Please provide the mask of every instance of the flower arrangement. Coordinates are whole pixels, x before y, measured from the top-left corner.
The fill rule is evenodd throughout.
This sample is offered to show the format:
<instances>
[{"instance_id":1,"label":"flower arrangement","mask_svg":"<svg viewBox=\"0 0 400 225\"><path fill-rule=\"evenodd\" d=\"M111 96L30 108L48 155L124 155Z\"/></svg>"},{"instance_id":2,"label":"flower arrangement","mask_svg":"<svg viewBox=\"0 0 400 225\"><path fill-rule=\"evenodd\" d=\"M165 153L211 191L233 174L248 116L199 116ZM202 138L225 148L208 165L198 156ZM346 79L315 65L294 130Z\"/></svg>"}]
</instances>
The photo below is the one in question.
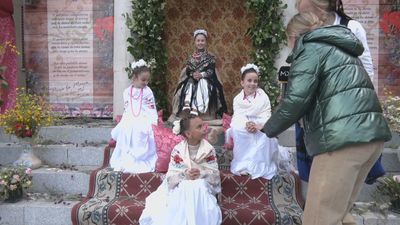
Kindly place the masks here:
<instances>
[{"instance_id":1,"label":"flower arrangement","mask_svg":"<svg viewBox=\"0 0 400 225\"><path fill-rule=\"evenodd\" d=\"M392 132L396 132L400 133L400 96L393 96L391 92L386 92L386 97L382 102L383 107L384 115L387 120Z\"/></svg>"},{"instance_id":2,"label":"flower arrangement","mask_svg":"<svg viewBox=\"0 0 400 225\"><path fill-rule=\"evenodd\" d=\"M0 126L4 127L6 133L13 134L19 138L32 137L36 135L42 126L47 126L52 124L54 120L54 116L52 111L50 107L43 98L37 95L26 92L28 91L24 88L17 88L17 92L16 103L15 107L7 110L4 114L0 115Z\"/></svg>"},{"instance_id":3,"label":"flower arrangement","mask_svg":"<svg viewBox=\"0 0 400 225\"><path fill-rule=\"evenodd\" d=\"M378 179L378 185L377 190L378 194L386 200L390 202L390 209L395 212L400 212L400 175L394 175L396 176L388 177L388 176Z\"/></svg>"},{"instance_id":4,"label":"flower arrangement","mask_svg":"<svg viewBox=\"0 0 400 225\"><path fill-rule=\"evenodd\" d=\"M0 200L13 200L10 198L15 198L22 197L22 193L23 189L26 189L32 186L32 177L31 172L33 171L29 168L19 167L8 167L0 169Z\"/></svg>"}]
</instances>

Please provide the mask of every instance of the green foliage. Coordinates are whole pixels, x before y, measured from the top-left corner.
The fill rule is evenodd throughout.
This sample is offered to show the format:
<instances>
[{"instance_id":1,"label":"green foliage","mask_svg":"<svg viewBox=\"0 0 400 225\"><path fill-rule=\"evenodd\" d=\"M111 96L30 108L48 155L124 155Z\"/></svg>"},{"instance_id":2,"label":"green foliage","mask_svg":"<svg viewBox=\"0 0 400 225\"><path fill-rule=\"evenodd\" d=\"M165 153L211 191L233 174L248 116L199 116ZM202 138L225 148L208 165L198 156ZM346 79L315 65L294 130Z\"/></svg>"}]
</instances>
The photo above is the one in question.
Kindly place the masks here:
<instances>
[{"instance_id":1,"label":"green foliage","mask_svg":"<svg viewBox=\"0 0 400 225\"><path fill-rule=\"evenodd\" d=\"M379 201L383 201L390 202L391 205L390 208L395 211L400 212L400 175L396 175L391 177L387 176L378 179L378 185L376 189L375 198Z\"/></svg>"},{"instance_id":2,"label":"green foliage","mask_svg":"<svg viewBox=\"0 0 400 225\"><path fill-rule=\"evenodd\" d=\"M166 67L167 57L165 44L162 40L162 35L165 22L165 0L132 0L132 14L125 14L127 27L131 32L131 37L127 40L129 44L128 48L128 52L131 53L135 60L143 59L151 65L151 70L152 78L149 85L154 93L158 109L167 109L166 80ZM126 70L130 79L132 75L130 65Z\"/></svg>"},{"instance_id":3,"label":"green foliage","mask_svg":"<svg viewBox=\"0 0 400 225\"><path fill-rule=\"evenodd\" d=\"M282 45L286 43L285 27L282 20L283 16L283 11L288 5L283 5L281 0L248 0L247 5L248 9L255 13L255 20L252 26L248 29L247 34L251 36L253 48L256 50L252 53L252 57L255 64L259 66L261 75L260 79L262 87L266 92L271 100L271 103L273 107L277 105L277 99L280 93L280 89L277 83L277 70L274 65L276 57L279 55Z\"/></svg>"}]
</instances>

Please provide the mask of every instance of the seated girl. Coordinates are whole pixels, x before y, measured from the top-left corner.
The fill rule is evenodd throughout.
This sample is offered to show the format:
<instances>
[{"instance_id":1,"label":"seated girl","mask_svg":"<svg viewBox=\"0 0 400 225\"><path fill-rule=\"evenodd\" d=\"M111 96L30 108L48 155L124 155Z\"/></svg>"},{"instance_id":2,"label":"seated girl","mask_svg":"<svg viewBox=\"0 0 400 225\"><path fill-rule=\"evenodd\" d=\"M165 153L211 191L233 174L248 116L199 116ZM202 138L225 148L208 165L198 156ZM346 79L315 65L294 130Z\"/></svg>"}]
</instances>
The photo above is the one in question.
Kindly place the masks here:
<instances>
[{"instance_id":1,"label":"seated girl","mask_svg":"<svg viewBox=\"0 0 400 225\"><path fill-rule=\"evenodd\" d=\"M156 191L151 194L146 200L146 206L139 220L140 225L201 225L205 224L210 225L217 225L221 224L222 218L221 211L217 203L216 194L220 193L220 178L216 156L214 148L204 139L206 132L203 125L203 121L198 116L192 116L182 119L179 123L181 128L173 128L186 138L175 146L171 154L171 158L166 178Z\"/></svg>"},{"instance_id":2,"label":"seated girl","mask_svg":"<svg viewBox=\"0 0 400 225\"><path fill-rule=\"evenodd\" d=\"M250 175L252 179L260 177L271 179L277 172L277 165L276 161L279 154L278 143L276 138L268 138L261 130L271 114L271 108L269 98L262 89L258 88L259 74L259 70L257 66L253 64L248 64L241 68L241 85L244 89L234 98L233 105L233 109L234 113L232 119L230 127L226 132L226 139L228 144L233 144L233 159L231 163L231 173L238 175Z\"/></svg>"},{"instance_id":3,"label":"seated girl","mask_svg":"<svg viewBox=\"0 0 400 225\"><path fill-rule=\"evenodd\" d=\"M216 74L215 63L215 56L211 55L206 49L206 43L208 35L206 31L202 29L199 29L194 32L194 44L196 49L194 53L188 57L185 70L185 79L181 82L179 84L176 90L174 99L179 98L178 102L179 104L174 113L178 116L182 113L187 114L189 113L197 115L206 114L211 119L220 118L227 109L222 86Z\"/></svg>"}]
</instances>

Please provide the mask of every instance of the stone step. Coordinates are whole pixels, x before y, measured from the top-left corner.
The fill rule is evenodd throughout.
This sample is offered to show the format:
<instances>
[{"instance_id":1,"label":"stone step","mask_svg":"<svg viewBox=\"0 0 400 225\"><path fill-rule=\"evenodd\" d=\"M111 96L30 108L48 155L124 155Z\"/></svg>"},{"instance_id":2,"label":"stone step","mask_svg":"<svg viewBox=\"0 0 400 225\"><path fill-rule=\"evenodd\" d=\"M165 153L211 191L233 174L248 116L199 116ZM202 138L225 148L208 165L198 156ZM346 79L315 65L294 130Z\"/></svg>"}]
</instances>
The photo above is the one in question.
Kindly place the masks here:
<instances>
[{"instance_id":1,"label":"stone step","mask_svg":"<svg viewBox=\"0 0 400 225\"><path fill-rule=\"evenodd\" d=\"M37 200L34 201L30 200L23 200L16 203L6 203L0 202L0 224L3 225L71 225L71 208L79 201L65 201L59 204L55 204L55 203L51 201Z\"/></svg>"},{"instance_id":2,"label":"stone step","mask_svg":"<svg viewBox=\"0 0 400 225\"><path fill-rule=\"evenodd\" d=\"M42 193L46 193L54 195L59 194L79 194L86 195L88 191L89 186L89 182L90 172L96 168L92 167L77 167L78 170L62 169L58 168L42 167L43 168L36 169L32 171L32 179L33 185L28 190L29 192Z\"/></svg>"},{"instance_id":3,"label":"stone step","mask_svg":"<svg viewBox=\"0 0 400 225\"><path fill-rule=\"evenodd\" d=\"M39 136L41 137L40 142L43 144L87 144L91 145L106 144L111 137L110 133L111 133L113 126L106 126L104 125L95 127L82 126L66 125L61 126L56 126L44 127L40 129ZM280 145L288 147L295 147L295 140L294 127L291 127L278 136ZM8 135L4 133L3 129L0 129L0 143L9 143L18 142L18 139L12 135ZM220 138L218 142L222 142L223 145L224 134L222 133Z\"/></svg>"},{"instance_id":4,"label":"stone step","mask_svg":"<svg viewBox=\"0 0 400 225\"><path fill-rule=\"evenodd\" d=\"M110 132L111 134L112 126L106 126L92 127L82 126L65 125L61 126L42 127L38 135L41 137L40 142L47 144L100 144L106 144L111 137ZM11 142L19 142L15 136L5 134L2 129L0 132L0 142L10 143Z\"/></svg>"},{"instance_id":5,"label":"stone step","mask_svg":"<svg viewBox=\"0 0 400 225\"><path fill-rule=\"evenodd\" d=\"M62 203L56 204L52 201L38 200L23 200L16 203L4 203L0 202L0 224L3 225L71 225L71 217L70 213L72 208L78 201L63 201ZM400 215L392 212L389 212L385 215L370 208L369 203L356 203L352 213L357 225L373 225L380 224L395 225L400 224Z\"/></svg>"},{"instance_id":6,"label":"stone step","mask_svg":"<svg viewBox=\"0 0 400 225\"><path fill-rule=\"evenodd\" d=\"M62 164L80 166L98 166L102 165L104 149L106 145L104 144L97 146L87 146L67 144L60 144L58 145L38 145L33 147L33 151L35 155L41 159L43 163L52 166L60 165ZM16 143L0 143L0 155L2 156L0 159L0 164L4 165L8 165L13 163L19 156L23 150L23 146Z\"/></svg>"}]
</instances>

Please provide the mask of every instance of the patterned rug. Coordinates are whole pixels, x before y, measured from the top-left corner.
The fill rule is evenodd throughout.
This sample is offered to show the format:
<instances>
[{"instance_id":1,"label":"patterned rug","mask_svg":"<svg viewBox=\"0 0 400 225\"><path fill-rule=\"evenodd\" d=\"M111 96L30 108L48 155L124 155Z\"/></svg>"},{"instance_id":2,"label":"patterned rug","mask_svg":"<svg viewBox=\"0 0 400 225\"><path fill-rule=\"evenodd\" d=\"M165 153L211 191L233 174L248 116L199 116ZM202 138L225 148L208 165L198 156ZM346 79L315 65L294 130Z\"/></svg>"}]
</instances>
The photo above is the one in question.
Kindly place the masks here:
<instances>
[{"instance_id":1,"label":"patterned rug","mask_svg":"<svg viewBox=\"0 0 400 225\"><path fill-rule=\"evenodd\" d=\"M223 216L223 225L270 225L274 224L293 225L301 224L302 208L304 204L300 192L300 183L296 174L292 173L282 173L275 176L272 180L258 179L251 180L248 176L236 176L232 174L227 170L221 169L222 192L219 198L219 201ZM153 173L133 174L117 172L108 167L108 160L112 149L107 147L105 151L105 159L102 168L96 170L91 173L89 191L87 197L73 207L71 217L73 225L136 225L144 207L145 199L151 192L155 191L160 184L164 175L160 173ZM230 154L221 155L221 151L219 151L219 158L226 160Z\"/></svg>"}]
</instances>

